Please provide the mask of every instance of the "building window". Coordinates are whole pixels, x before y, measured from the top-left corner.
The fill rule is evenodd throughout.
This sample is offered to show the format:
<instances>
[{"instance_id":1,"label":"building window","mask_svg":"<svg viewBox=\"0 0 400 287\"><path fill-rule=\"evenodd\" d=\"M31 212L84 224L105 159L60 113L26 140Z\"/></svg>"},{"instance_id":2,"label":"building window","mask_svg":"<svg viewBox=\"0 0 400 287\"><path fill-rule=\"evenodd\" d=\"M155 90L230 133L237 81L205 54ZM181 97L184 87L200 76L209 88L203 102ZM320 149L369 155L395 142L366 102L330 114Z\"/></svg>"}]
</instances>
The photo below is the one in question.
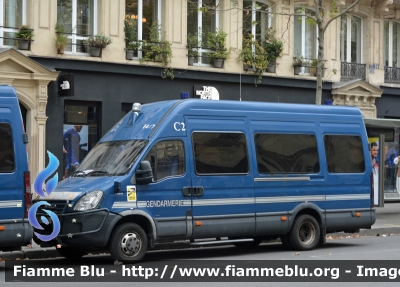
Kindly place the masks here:
<instances>
[{"instance_id":1,"label":"building window","mask_svg":"<svg viewBox=\"0 0 400 287\"><path fill-rule=\"evenodd\" d=\"M362 22L361 18L354 16L346 15L341 16L340 47L341 62L356 63L361 63L362 61L361 53L362 49Z\"/></svg>"},{"instance_id":2,"label":"building window","mask_svg":"<svg viewBox=\"0 0 400 287\"><path fill-rule=\"evenodd\" d=\"M357 136L339 135L325 135L324 139L326 158L329 173L361 173L365 172L365 162L361 137Z\"/></svg>"},{"instance_id":3,"label":"building window","mask_svg":"<svg viewBox=\"0 0 400 287\"><path fill-rule=\"evenodd\" d=\"M100 138L100 117L101 103L93 102L65 101L64 114L63 139L63 148L64 156L63 160L64 164L64 178L68 177L82 161L87 154L97 143Z\"/></svg>"},{"instance_id":4,"label":"building window","mask_svg":"<svg viewBox=\"0 0 400 287\"><path fill-rule=\"evenodd\" d=\"M218 8L214 10L209 8L208 11L204 13L199 9L206 6L207 8L214 7L218 7L219 3L219 0L195 0L193 1L188 1L187 22L187 34L195 34L199 32L199 38L201 41L203 47L199 49L199 54L201 55L200 60L194 63L197 65L201 65L210 66L210 61L205 53L212 52L212 50L206 49L207 43L207 33L219 29L219 13Z\"/></svg>"},{"instance_id":5,"label":"building window","mask_svg":"<svg viewBox=\"0 0 400 287\"><path fill-rule=\"evenodd\" d=\"M138 41L150 40L150 28L154 22L161 24L161 0L125 0L125 18L133 21L137 21L137 35Z\"/></svg>"},{"instance_id":6,"label":"building window","mask_svg":"<svg viewBox=\"0 0 400 287\"><path fill-rule=\"evenodd\" d=\"M315 23L310 22L306 15L315 16L315 12L310 9L305 9L303 10L299 10L300 13L296 14L294 18L294 56L301 56L306 59L313 59L317 58L317 47L318 43L317 38L318 38L317 27ZM301 8L295 8L296 11Z\"/></svg>"},{"instance_id":7,"label":"building window","mask_svg":"<svg viewBox=\"0 0 400 287\"><path fill-rule=\"evenodd\" d=\"M385 53L384 58L385 62L385 66L394 67L400 67L399 58L400 60L400 24L396 22L392 21L385 21Z\"/></svg>"},{"instance_id":8,"label":"building window","mask_svg":"<svg viewBox=\"0 0 400 287\"><path fill-rule=\"evenodd\" d=\"M195 168L196 173L202 175L238 174L247 174L249 171L249 162L247 150L246 136L242 133L214 132L194 132L192 135L192 144L194 148Z\"/></svg>"},{"instance_id":9,"label":"building window","mask_svg":"<svg viewBox=\"0 0 400 287\"><path fill-rule=\"evenodd\" d=\"M310 134L256 134L254 138L255 142L257 162L258 171L260 174L293 173L319 173L320 169L316 137Z\"/></svg>"},{"instance_id":10,"label":"building window","mask_svg":"<svg viewBox=\"0 0 400 287\"><path fill-rule=\"evenodd\" d=\"M84 53L88 53L88 48L85 43L85 40L91 35L95 35L97 32L97 0L57 0L57 23L63 26L65 31L68 35L69 42L65 50L66 53L75 54Z\"/></svg>"},{"instance_id":11,"label":"building window","mask_svg":"<svg viewBox=\"0 0 400 287\"><path fill-rule=\"evenodd\" d=\"M251 1L243 1L243 36L253 35L256 40L260 41L264 41L266 32L271 25L271 18L268 16L271 11L267 2L265 1L259 1L253 0Z\"/></svg>"},{"instance_id":12,"label":"building window","mask_svg":"<svg viewBox=\"0 0 400 287\"><path fill-rule=\"evenodd\" d=\"M158 142L150 151L144 159L150 162L153 174L154 180L159 181L167 177L176 176L182 176L185 172L185 156L184 145L181 140L168 140L166 141Z\"/></svg>"},{"instance_id":13,"label":"building window","mask_svg":"<svg viewBox=\"0 0 400 287\"><path fill-rule=\"evenodd\" d=\"M22 26L22 25L26 24L26 0L0 0L0 46L15 46L15 42L14 37L18 27Z\"/></svg>"}]
</instances>

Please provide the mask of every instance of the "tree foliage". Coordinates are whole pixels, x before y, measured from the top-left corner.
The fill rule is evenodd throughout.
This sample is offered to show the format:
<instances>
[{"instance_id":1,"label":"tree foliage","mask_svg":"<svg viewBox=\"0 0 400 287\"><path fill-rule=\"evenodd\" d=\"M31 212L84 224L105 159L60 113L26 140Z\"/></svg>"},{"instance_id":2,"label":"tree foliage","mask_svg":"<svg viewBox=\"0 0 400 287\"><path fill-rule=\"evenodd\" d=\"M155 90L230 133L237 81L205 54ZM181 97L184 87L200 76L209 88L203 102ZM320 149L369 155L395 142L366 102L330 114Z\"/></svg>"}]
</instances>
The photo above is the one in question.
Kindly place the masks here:
<instances>
[{"instance_id":1,"label":"tree foliage","mask_svg":"<svg viewBox=\"0 0 400 287\"><path fill-rule=\"evenodd\" d=\"M321 0L314 0L315 9L316 13L312 15L306 13L306 10L304 6L298 9L295 9L293 13L273 12L270 10L263 10L260 5L256 4L255 7L241 7L238 0L231 0L232 5L230 9L242 10L245 14L245 15L253 13L255 11L268 14L272 17L277 15L286 16L288 17L288 27L292 16L304 15L308 23L316 24L318 31L318 40L317 75L316 92L315 103L320 106L322 99L322 71L324 60L324 45L325 33L330 24L336 19L349 12L354 6L358 4L360 0L353 0L350 5L343 8L339 7L340 0L332 0L328 6ZM199 9L202 13L214 13L217 11L221 12L226 11L217 5L206 5L204 1L203 4ZM198 1L187 0L192 5ZM252 25L258 24L257 21L252 23Z\"/></svg>"}]
</instances>

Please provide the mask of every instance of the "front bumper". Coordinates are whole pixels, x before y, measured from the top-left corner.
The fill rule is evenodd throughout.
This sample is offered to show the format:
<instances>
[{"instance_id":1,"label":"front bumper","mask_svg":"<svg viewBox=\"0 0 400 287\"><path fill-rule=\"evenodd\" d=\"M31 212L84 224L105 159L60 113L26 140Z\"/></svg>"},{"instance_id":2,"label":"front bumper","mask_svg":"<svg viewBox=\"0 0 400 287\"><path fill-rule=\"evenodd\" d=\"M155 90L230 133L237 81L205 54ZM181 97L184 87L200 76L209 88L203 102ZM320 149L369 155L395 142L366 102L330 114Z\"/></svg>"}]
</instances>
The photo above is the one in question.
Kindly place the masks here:
<instances>
[{"instance_id":1,"label":"front bumper","mask_svg":"<svg viewBox=\"0 0 400 287\"><path fill-rule=\"evenodd\" d=\"M63 246L74 246L91 249L94 248L102 248L106 246L112 229L115 224L122 216L112 213L110 213L108 209L89 210L91 211L57 214L60 221L60 231L57 237L50 242L42 244L40 245L55 245L60 244ZM46 232L34 230L42 234L49 232L51 233L52 229ZM51 224L50 228L54 227Z\"/></svg>"}]
</instances>

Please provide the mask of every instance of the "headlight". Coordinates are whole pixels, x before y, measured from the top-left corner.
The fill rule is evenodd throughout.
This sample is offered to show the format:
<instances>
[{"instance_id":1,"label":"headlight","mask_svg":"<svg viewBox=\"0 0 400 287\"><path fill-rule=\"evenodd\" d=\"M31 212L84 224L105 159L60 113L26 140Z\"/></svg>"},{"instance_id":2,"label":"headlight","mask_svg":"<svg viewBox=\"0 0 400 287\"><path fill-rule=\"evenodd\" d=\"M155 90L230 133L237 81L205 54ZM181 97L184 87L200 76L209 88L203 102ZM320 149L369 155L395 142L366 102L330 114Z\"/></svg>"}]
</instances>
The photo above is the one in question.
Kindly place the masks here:
<instances>
[{"instance_id":1,"label":"headlight","mask_svg":"<svg viewBox=\"0 0 400 287\"><path fill-rule=\"evenodd\" d=\"M74 205L73 210L80 211L84 211L93 209L97 208L102 198L104 193L100 190L96 190L96 191L91 192L79 199L77 203Z\"/></svg>"}]
</instances>

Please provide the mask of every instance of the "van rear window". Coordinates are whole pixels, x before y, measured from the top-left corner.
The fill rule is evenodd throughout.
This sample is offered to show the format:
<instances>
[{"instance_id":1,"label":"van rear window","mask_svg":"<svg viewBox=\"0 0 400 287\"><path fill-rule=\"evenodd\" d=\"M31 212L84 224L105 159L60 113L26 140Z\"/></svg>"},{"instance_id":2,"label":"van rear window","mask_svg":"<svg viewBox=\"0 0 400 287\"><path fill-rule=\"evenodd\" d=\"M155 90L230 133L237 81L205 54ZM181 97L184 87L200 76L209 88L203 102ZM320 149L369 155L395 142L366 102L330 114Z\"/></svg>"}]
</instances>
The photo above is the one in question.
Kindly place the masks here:
<instances>
[{"instance_id":1,"label":"van rear window","mask_svg":"<svg viewBox=\"0 0 400 287\"><path fill-rule=\"evenodd\" d=\"M197 174L247 174L249 171L249 165L246 140L245 134L241 133L217 132L194 132L192 135L195 159L195 169Z\"/></svg>"},{"instance_id":2,"label":"van rear window","mask_svg":"<svg viewBox=\"0 0 400 287\"><path fill-rule=\"evenodd\" d=\"M0 123L0 172L13 172L15 169L15 156L13 146L12 133L11 126L7 123Z\"/></svg>"},{"instance_id":3,"label":"van rear window","mask_svg":"<svg viewBox=\"0 0 400 287\"><path fill-rule=\"evenodd\" d=\"M326 156L327 160L328 170L331 173L361 173L365 172L365 162L362 143L361 137L357 136L343 135L325 135L324 140Z\"/></svg>"},{"instance_id":4,"label":"van rear window","mask_svg":"<svg viewBox=\"0 0 400 287\"><path fill-rule=\"evenodd\" d=\"M310 134L255 134L255 143L258 171L260 174L281 173L319 173L320 169L316 137Z\"/></svg>"}]
</instances>

